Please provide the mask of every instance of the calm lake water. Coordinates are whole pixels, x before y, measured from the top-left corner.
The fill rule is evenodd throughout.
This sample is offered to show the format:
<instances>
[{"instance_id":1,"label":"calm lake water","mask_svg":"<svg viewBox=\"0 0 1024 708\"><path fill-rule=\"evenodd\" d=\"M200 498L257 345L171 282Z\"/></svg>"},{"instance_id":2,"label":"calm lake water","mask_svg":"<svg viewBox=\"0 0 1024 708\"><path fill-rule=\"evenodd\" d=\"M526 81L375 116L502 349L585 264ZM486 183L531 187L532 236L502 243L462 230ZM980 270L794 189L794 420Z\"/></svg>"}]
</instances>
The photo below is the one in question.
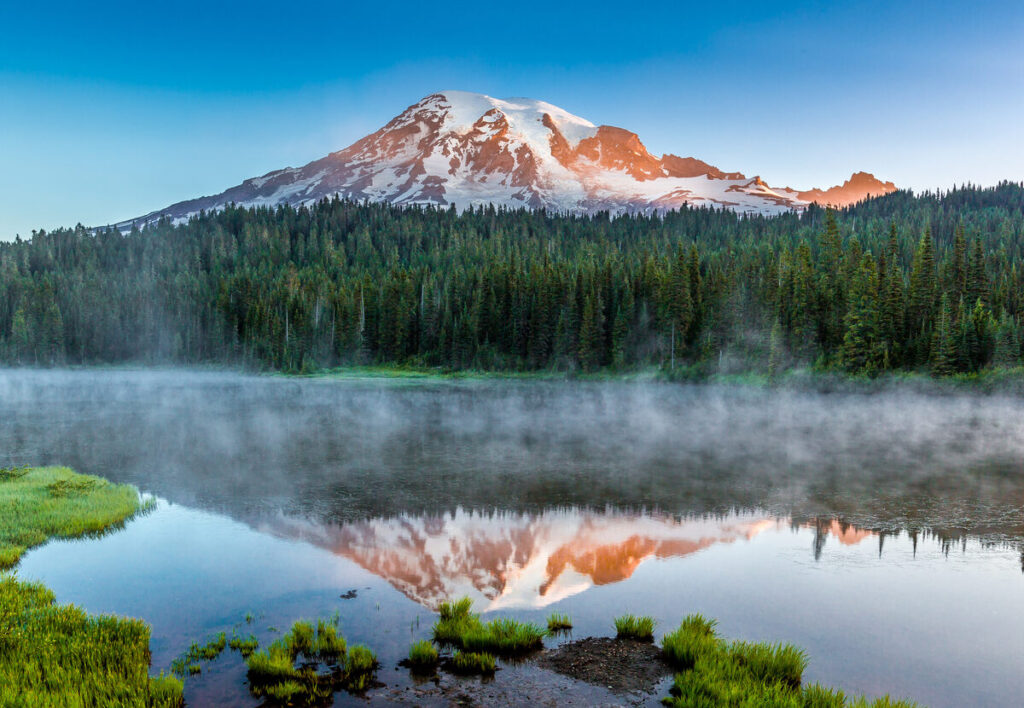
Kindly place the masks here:
<instances>
[{"instance_id":1,"label":"calm lake water","mask_svg":"<svg viewBox=\"0 0 1024 708\"><path fill-rule=\"evenodd\" d=\"M795 642L811 655L805 678L871 696L889 693L936 706L1017 705L1024 694L1024 400L1003 396L925 395L900 390L866 395L658 385L523 381L467 382L381 379L305 380L175 371L0 372L0 464L61 464L136 486L159 500L156 510L101 539L51 543L24 556L18 575L46 582L63 602L144 619L152 625L153 671L165 668L194 640L234 628L270 641L295 620L339 613L345 636L377 650L384 686L369 693L372 702L407 701L418 685L398 663L413 640L427 637L439 601L466 594L477 609L542 622L552 610L573 615L576 636L612 635L612 617L628 611L655 615L660 635L693 611L716 617L724 637ZM190 704L252 705L239 655L227 652L185 684ZM504 665L492 684L497 696L510 685L548 682L554 692L571 689L569 682L535 667ZM624 699L583 686L577 695L586 704ZM655 704L660 695L626 699ZM339 693L338 704L363 700Z\"/></svg>"}]
</instances>

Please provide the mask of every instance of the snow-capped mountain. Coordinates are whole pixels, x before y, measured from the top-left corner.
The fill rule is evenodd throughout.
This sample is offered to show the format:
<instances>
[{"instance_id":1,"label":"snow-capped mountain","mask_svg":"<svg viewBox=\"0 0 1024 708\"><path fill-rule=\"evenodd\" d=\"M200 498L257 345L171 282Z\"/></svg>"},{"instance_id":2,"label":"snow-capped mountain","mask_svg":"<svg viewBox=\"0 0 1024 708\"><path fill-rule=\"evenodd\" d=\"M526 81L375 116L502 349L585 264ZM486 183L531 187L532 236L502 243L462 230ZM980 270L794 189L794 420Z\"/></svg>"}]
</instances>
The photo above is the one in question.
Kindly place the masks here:
<instances>
[{"instance_id":1,"label":"snow-capped mountain","mask_svg":"<svg viewBox=\"0 0 1024 708\"><path fill-rule=\"evenodd\" d=\"M663 211L689 204L733 209L739 212L769 214L805 207L811 201L839 206L896 190L895 186L860 171L843 185L822 191L771 187L759 177L724 171L692 157L652 156L636 134L620 128L594 124L550 104L528 98L497 99L474 93L446 91L422 98L374 133L341 150L299 168L285 168L249 180L220 194L182 202L118 225L123 228L167 217L178 220L231 203L246 206L302 205L337 196L356 200L387 201L395 204L467 207L490 204L577 213L606 210L614 213Z\"/></svg>"}]
</instances>

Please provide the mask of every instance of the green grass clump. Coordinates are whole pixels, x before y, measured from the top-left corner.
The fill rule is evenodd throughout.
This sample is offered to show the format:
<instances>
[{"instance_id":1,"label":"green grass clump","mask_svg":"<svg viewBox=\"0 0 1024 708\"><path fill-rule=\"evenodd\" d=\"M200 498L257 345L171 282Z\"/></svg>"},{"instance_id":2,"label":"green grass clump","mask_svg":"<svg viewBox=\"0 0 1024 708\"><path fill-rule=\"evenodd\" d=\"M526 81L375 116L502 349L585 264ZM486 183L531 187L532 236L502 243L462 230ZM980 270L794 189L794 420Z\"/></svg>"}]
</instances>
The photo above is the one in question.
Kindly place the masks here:
<instances>
[{"instance_id":1,"label":"green grass clump","mask_svg":"<svg viewBox=\"0 0 1024 708\"><path fill-rule=\"evenodd\" d=\"M439 662L439 654L436 648L427 640L421 640L414 643L410 649L408 659L410 665L414 668L425 669L434 667Z\"/></svg>"},{"instance_id":2,"label":"green grass clump","mask_svg":"<svg viewBox=\"0 0 1024 708\"><path fill-rule=\"evenodd\" d=\"M314 655L313 648L315 629L309 622L303 621L298 621L294 623L289 634L285 638L293 655L297 655L304 654L310 657Z\"/></svg>"},{"instance_id":3,"label":"green grass clump","mask_svg":"<svg viewBox=\"0 0 1024 708\"><path fill-rule=\"evenodd\" d=\"M663 699L663 704L677 708L704 706L719 708L744 708L765 705L781 708L843 708L847 706L862 708L911 708L911 703L891 701L888 697L872 702L861 699L848 700L843 692L816 685L802 686L802 675L807 663L807 654L791 645L745 642L741 641L727 642L715 633L715 622L700 615L686 617L678 629L665 635L662 642L665 658L680 670L675 677L670 697Z\"/></svg>"},{"instance_id":4,"label":"green grass clump","mask_svg":"<svg viewBox=\"0 0 1024 708\"><path fill-rule=\"evenodd\" d=\"M617 638L624 639L631 639L643 641L649 641L653 640L653 631L655 624L654 618L648 616L636 616L631 614L628 614L615 618L614 623L617 634Z\"/></svg>"},{"instance_id":5,"label":"green grass clump","mask_svg":"<svg viewBox=\"0 0 1024 708\"><path fill-rule=\"evenodd\" d=\"M496 665L494 656L485 652L470 652L456 651L452 659L452 668L456 673L471 674L494 674Z\"/></svg>"},{"instance_id":6,"label":"green grass clump","mask_svg":"<svg viewBox=\"0 0 1024 708\"><path fill-rule=\"evenodd\" d=\"M573 626L571 619L567 614L553 613L547 618L547 624L548 632L551 633L566 631L571 630Z\"/></svg>"},{"instance_id":7,"label":"green grass clump","mask_svg":"<svg viewBox=\"0 0 1024 708\"><path fill-rule=\"evenodd\" d=\"M298 673L294 666L296 657L292 654L284 643L278 640L262 651L258 651L251 654L247 661L247 675L252 687L257 687L269 686L297 678Z\"/></svg>"},{"instance_id":8,"label":"green grass clump","mask_svg":"<svg viewBox=\"0 0 1024 708\"><path fill-rule=\"evenodd\" d=\"M477 614L471 612L472 601L468 598L463 598L453 603L449 602L442 603L440 607L440 617L433 627L433 639L440 644L452 646L472 652L488 652L501 655L519 654L542 648L545 631L536 625L505 618L500 618L484 623Z\"/></svg>"},{"instance_id":9,"label":"green grass clump","mask_svg":"<svg viewBox=\"0 0 1024 708\"><path fill-rule=\"evenodd\" d=\"M31 470L31 468L27 466L20 466L22 467L0 468L0 483L19 479L27 475Z\"/></svg>"},{"instance_id":10,"label":"green grass clump","mask_svg":"<svg viewBox=\"0 0 1024 708\"><path fill-rule=\"evenodd\" d=\"M258 639L253 634L243 638L237 635L233 635L229 643L229 647L233 650L239 652L243 658L247 659L255 652L259 645Z\"/></svg>"},{"instance_id":11,"label":"green grass clump","mask_svg":"<svg viewBox=\"0 0 1024 708\"><path fill-rule=\"evenodd\" d=\"M93 617L74 605L58 605L52 592L41 584L20 582L12 575L0 575L0 706L74 706L99 705L175 707L181 704L176 684L165 677L149 679L149 627L141 621L102 615Z\"/></svg>"},{"instance_id":12,"label":"green grass clump","mask_svg":"<svg viewBox=\"0 0 1024 708\"><path fill-rule=\"evenodd\" d=\"M149 692L149 705L155 708L178 708L184 705L183 693L184 689L184 684L181 679L172 675L164 675L162 671L159 676L150 679Z\"/></svg>"},{"instance_id":13,"label":"green grass clump","mask_svg":"<svg viewBox=\"0 0 1024 708\"><path fill-rule=\"evenodd\" d=\"M354 645L348 653L346 668L349 673L365 673L373 671L377 665L377 659L374 653L368 648L362 645Z\"/></svg>"},{"instance_id":14,"label":"green grass clump","mask_svg":"<svg viewBox=\"0 0 1024 708\"><path fill-rule=\"evenodd\" d=\"M336 616L330 620L318 620L315 624L305 621L296 621L289 632L261 651L253 651L247 658L247 674L252 694L282 705L318 705L330 702L334 693L342 688L357 692L371 686L378 663L374 653L364 646L358 645L348 648L344 637L338 632Z\"/></svg>"},{"instance_id":15,"label":"green grass clump","mask_svg":"<svg viewBox=\"0 0 1024 708\"><path fill-rule=\"evenodd\" d=\"M219 657L227 645L225 633L221 632L205 644L201 645L194 641L183 655L172 662L172 672L178 676L195 675L201 673L200 661L212 661Z\"/></svg>"},{"instance_id":16,"label":"green grass clump","mask_svg":"<svg viewBox=\"0 0 1024 708\"><path fill-rule=\"evenodd\" d=\"M320 619L317 624L316 635L312 645L313 652L321 661L336 660L346 654L346 640L338 631L336 625Z\"/></svg>"},{"instance_id":17,"label":"green grass clump","mask_svg":"<svg viewBox=\"0 0 1024 708\"><path fill-rule=\"evenodd\" d=\"M98 535L120 526L145 508L136 489L129 485L116 485L97 477L77 474L64 467L20 469L14 472L7 468L0 484L0 569L13 567L24 552L53 538L71 538L86 535Z\"/></svg>"}]
</instances>

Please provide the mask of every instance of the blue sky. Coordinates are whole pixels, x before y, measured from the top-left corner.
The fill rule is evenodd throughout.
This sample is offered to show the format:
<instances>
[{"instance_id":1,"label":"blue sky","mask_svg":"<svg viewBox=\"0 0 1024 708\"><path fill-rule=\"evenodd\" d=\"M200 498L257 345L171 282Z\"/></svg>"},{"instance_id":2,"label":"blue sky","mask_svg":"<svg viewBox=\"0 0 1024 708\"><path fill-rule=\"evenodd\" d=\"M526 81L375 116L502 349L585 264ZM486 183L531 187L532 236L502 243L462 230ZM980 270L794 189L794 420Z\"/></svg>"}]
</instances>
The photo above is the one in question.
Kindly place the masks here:
<instances>
[{"instance_id":1,"label":"blue sky","mask_svg":"<svg viewBox=\"0 0 1024 708\"><path fill-rule=\"evenodd\" d=\"M593 121L635 130L652 152L696 156L724 169L760 175L775 186L832 186L860 168L916 189L1024 178L1024 4L1018 0L963 3L824 2L586 3L559 2L269 3L246 3L3 3L0 7L0 240L62 225L106 223L138 215L185 198L218 192L248 177L316 159L373 131L408 105L436 90L457 89L546 100Z\"/></svg>"}]
</instances>

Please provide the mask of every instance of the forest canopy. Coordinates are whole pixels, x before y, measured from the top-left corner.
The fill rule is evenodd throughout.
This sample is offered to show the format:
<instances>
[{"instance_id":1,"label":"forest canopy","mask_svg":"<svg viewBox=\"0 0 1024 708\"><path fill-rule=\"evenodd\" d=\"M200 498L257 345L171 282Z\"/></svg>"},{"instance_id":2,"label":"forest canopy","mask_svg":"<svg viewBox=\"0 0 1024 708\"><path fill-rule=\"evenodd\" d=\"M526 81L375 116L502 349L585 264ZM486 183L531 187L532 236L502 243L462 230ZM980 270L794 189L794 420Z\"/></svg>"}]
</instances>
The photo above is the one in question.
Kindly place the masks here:
<instances>
[{"instance_id":1,"label":"forest canopy","mask_svg":"<svg viewBox=\"0 0 1024 708\"><path fill-rule=\"evenodd\" d=\"M941 193L896 192L834 213L817 207L773 217L743 216L721 209L687 208L661 215L570 216L524 210L408 208L335 199L300 208L228 208L175 225L166 220L125 233L112 229L63 229L0 245L0 361L7 364L44 365L115 363L221 363L296 372L354 363L402 364L460 369L518 370L680 367L709 372L757 371L771 373L801 367L870 375L889 370L925 370L939 376L1021 364L1021 312L1024 305L1024 185L1006 182L992 188L964 187Z\"/></svg>"}]
</instances>

